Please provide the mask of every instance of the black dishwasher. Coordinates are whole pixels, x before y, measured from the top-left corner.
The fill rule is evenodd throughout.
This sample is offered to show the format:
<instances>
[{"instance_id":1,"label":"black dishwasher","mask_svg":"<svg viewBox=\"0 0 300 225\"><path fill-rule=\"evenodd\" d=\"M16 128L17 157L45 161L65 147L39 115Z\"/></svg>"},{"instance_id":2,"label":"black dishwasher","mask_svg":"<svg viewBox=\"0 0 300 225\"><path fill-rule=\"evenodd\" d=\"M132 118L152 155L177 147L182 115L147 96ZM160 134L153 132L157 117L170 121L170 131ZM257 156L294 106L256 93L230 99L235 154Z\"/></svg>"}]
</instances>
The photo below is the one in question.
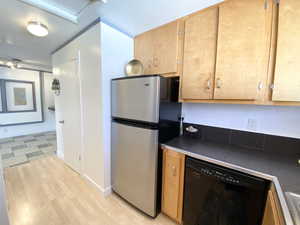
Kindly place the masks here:
<instances>
[{"instance_id":1,"label":"black dishwasher","mask_svg":"<svg viewBox=\"0 0 300 225\"><path fill-rule=\"evenodd\" d=\"M186 163L184 199L183 222L184 225L260 225L262 221L269 183L269 181L213 164L192 158L188 157L187 156Z\"/></svg>"}]
</instances>

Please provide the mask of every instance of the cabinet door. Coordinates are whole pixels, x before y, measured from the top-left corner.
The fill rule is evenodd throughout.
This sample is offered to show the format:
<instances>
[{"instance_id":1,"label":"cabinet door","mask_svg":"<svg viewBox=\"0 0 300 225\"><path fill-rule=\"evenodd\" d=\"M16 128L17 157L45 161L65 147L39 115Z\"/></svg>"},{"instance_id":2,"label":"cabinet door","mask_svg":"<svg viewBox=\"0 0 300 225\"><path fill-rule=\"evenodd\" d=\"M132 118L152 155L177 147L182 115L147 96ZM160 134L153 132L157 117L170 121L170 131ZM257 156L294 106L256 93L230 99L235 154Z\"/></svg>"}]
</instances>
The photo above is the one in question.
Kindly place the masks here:
<instances>
[{"instance_id":1,"label":"cabinet door","mask_svg":"<svg viewBox=\"0 0 300 225\"><path fill-rule=\"evenodd\" d=\"M266 1L260 0L232 0L220 5L219 12L219 22L218 43L216 71L214 99L229 99L254 100L258 98L260 84L263 74L266 74L267 68L267 53L269 49L268 43L268 34L267 29L269 29L266 15L267 11L264 5Z\"/></svg>"},{"instance_id":2,"label":"cabinet door","mask_svg":"<svg viewBox=\"0 0 300 225\"><path fill-rule=\"evenodd\" d=\"M268 194L268 196L265 209L263 221L262 225L283 225L280 220L276 205L274 193L270 190Z\"/></svg>"},{"instance_id":3,"label":"cabinet door","mask_svg":"<svg viewBox=\"0 0 300 225\"><path fill-rule=\"evenodd\" d=\"M134 50L135 58L141 61L143 65L144 69L144 74L153 74L153 70L154 68L153 64L154 50L153 45L154 47L153 38L153 32L150 31L142 34L136 37L135 38L134 42L135 48Z\"/></svg>"},{"instance_id":4,"label":"cabinet door","mask_svg":"<svg viewBox=\"0 0 300 225\"><path fill-rule=\"evenodd\" d=\"M279 10L278 38L277 45L277 52L275 74L274 83L274 87L272 99L274 101L300 101L300 54L299 56L300 49L300 45L299 41L300 37L300 0L283 0L285 1L280 1Z\"/></svg>"},{"instance_id":5,"label":"cabinet door","mask_svg":"<svg viewBox=\"0 0 300 225\"><path fill-rule=\"evenodd\" d=\"M163 184L162 207L162 211L170 217L180 223L181 223L182 217L183 195L184 171L184 163L185 155L169 150L165 149L163 155Z\"/></svg>"},{"instance_id":6,"label":"cabinet door","mask_svg":"<svg viewBox=\"0 0 300 225\"><path fill-rule=\"evenodd\" d=\"M182 99L212 99L213 95L213 86L215 70L217 40L218 18L218 7L214 8L211 8L204 11L187 19L185 23L184 59L181 92Z\"/></svg>"},{"instance_id":7,"label":"cabinet door","mask_svg":"<svg viewBox=\"0 0 300 225\"><path fill-rule=\"evenodd\" d=\"M135 39L135 58L139 60L143 63L144 69L144 74L159 74L178 73L179 45L179 36L180 22L176 21L160 27L137 36Z\"/></svg>"},{"instance_id":8,"label":"cabinet door","mask_svg":"<svg viewBox=\"0 0 300 225\"><path fill-rule=\"evenodd\" d=\"M173 22L153 30L153 44L154 42L153 49L154 47L153 66L154 66L153 73L158 74L177 73L178 63L179 38L179 21Z\"/></svg>"}]
</instances>

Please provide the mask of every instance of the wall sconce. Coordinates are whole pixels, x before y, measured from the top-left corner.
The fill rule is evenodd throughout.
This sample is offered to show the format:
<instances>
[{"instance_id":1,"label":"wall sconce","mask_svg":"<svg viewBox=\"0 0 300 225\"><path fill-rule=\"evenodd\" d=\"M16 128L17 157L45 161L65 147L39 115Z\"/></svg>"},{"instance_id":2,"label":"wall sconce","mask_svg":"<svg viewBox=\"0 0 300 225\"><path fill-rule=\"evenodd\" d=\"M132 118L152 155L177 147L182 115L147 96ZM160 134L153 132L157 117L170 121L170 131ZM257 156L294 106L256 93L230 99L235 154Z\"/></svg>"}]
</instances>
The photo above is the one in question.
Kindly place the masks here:
<instances>
[{"instance_id":1,"label":"wall sconce","mask_svg":"<svg viewBox=\"0 0 300 225\"><path fill-rule=\"evenodd\" d=\"M54 79L52 83L52 89L57 97L58 96L60 95L60 89L61 91L60 84L60 83L58 79Z\"/></svg>"}]
</instances>

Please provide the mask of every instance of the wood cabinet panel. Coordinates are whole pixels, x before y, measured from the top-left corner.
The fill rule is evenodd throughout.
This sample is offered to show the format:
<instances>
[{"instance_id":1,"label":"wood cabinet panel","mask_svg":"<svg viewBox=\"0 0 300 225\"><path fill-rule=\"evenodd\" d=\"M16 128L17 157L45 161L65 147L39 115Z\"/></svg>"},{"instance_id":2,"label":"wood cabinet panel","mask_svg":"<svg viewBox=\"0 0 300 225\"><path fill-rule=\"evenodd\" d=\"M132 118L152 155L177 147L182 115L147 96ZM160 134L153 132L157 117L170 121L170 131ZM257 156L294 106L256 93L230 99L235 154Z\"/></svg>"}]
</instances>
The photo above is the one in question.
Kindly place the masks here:
<instances>
[{"instance_id":1,"label":"wood cabinet panel","mask_svg":"<svg viewBox=\"0 0 300 225\"><path fill-rule=\"evenodd\" d=\"M153 65L154 66L153 73L160 74L173 73L177 73L178 63L178 51L179 45L178 47L179 35L179 20L174 22L170 23L159 28L153 31L154 52Z\"/></svg>"},{"instance_id":2,"label":"wood cabinet panel","mask_svg":"<svg viewBox=\"0 0 300 225\"><path fill-rule=\"evenodd\" d=\"M180 51L179 43L179 39L180 21L175 21L165 25L142 34L135 37L135 58L139 60L144 64L145 74L163 74L178 73L178 63Z\"/></svg>"},{"instance_id":3,"label":"wood cabinet panel","mask_svg":"<svg viewBox=\"0 0 300 225\"><path fill-rule=\"evenodd\" d=\"M163 156L163 181L162 204L162 211L167 215L179 223L181 223L182 219L183 197L184 175L185 155L172 151L173 150L164 149Z\"/></svg>"},{"instance_id":4,"label":"wood cabinet panel","mask_svg":"<svg viewBox=\"0 0 300 225\"><path fill-rule=\"evenodd\" d=\"M273 101L300 101L300 77L299 73L300 69L300 45L299 41L300 37L300 0L285 0L280 2L279 8L278 27L277 54L276 61L275 75L274 80L274 88L272 98Z\"/></svg>"},{"instance_id":5,"label":"wood cabinet panel","mask_svg":"<svg viewBox=\"0 0 300 225\"><path fill-rule=\"evenodd\" d=\"M144 74L153 74L154 65L153 64L154 47L153 38L153 33L151 32L146 32L136 37L134 41L134 52L135 58L141 61L143 65L144 69Z\"/></svg>"},{"instance_id":6,"label":"wood cabinet panel","mask_svg":"<svg viewBox=\"0 0 300 225\"><path fill-rule=\"evenodd\" d=\"M243 0L230 0L219 6L219 20L218 43L216 70L216 74L214 99L229 99L254 100L258 98L259 94L259 86L267 70L268 55L269 49L268 27L265 5L265 1L259 0L253 0L249 1Z\"/></svg>"},{"instance_id":7,"label":"wood cabinet panel","mask_svg":"<svg viewBox=\"0 0 300 225\"><path fill-rule=\"evenodd\" d=\"M273 191L275 190L269 190L265 210L263 221L262 225L284 225L283 221L280 217L280 213L278 210L278 206L275 199L276 197L276 193Z\"/></svg>"},{"instance_id":8,"label":"wood cabinet panel","mask_svg":"<svg viewBox=\"0 0 300 225\"><path fill-rule=\"evenodd\" d=\"M184 99L212 99L213 97L214 80L216 56L218 21L218 7L210 8L189 18L185 22L185 34L184 49L183 72L181 82L181 97Z\"/></svg>"}]
</instances>

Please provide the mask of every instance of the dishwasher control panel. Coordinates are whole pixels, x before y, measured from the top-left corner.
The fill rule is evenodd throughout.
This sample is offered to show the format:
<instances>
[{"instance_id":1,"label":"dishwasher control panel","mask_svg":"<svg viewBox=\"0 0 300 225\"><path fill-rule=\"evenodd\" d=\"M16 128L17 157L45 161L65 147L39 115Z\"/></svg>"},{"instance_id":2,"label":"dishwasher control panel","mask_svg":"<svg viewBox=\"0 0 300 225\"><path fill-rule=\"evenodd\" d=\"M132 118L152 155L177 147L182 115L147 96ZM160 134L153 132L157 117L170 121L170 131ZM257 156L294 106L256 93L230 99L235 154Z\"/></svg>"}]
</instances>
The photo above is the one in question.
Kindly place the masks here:
<instances>
[{"instance_id":1,"label":"dishwasher control panel","mask_svg":"<svg viewBox=\"0 0 300 225\"><path fill-rule=\"evenodd\" d=\"M201 173L208 176L212 176L217 178L222 181L235 184L239 184L240 182L240 180L226 173L219 172L219 171L206 168L201 168Z\"/></svg>"}]
</instances>

